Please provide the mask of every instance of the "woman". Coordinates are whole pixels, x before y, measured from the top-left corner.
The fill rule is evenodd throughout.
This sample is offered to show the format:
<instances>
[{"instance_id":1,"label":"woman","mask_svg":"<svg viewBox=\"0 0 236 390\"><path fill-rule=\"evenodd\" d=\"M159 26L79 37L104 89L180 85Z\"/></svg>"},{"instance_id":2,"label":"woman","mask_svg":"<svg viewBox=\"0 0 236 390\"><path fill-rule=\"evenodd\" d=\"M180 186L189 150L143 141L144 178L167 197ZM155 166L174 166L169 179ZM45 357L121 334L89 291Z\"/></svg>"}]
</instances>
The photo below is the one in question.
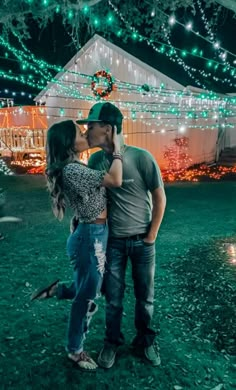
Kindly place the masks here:
<instances>
[{"instance_id":1,"label":"woman","mask_svg":"<svg viewBox=\"0 0 236 390\"><path fill-rule=\"evenodd\" d=\"M77 364L79 368L92 371L96 369L97 365L83 349L83 343L90 319L96 310L96 306L93 301L100 289L105 262L105 254L108 236L106 198L106 192L105 187L119 187L122 183L122 158L115 127L113 137L114 149L112 165L107 173L90 169L79 161L79 154L89 148L86 135L82 133L78 125L70 120L54 124L47 132L47 166L46 173L47 183L52 201L53 212L59 220L63 218L66 206L70 206L79 220L77 228L69 237L67 243L67 250L73 269L73 274L76 290L71 309L68 329L67 346L68 358ZM43 294L56 286L56 282L47 288L33 294L32 299L40 298Z\"/></svg>"}]
</instances>

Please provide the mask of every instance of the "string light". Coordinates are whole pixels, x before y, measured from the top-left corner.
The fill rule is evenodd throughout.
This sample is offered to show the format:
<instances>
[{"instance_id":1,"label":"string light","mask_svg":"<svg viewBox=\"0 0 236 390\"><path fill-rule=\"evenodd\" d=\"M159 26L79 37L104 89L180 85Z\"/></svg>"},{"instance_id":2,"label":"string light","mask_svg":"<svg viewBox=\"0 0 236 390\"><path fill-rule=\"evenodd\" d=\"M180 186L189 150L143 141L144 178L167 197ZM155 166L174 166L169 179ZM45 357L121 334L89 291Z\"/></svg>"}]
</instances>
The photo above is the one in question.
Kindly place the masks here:
<instances>
[{"instance_id":1,"label":"string light","mask_svg":"<svg viewBox=\"0 0 236 390\"><path fill-rule=\"evenodd\" d=\"M9 169L7 165L3 159L0 159L0 173L6 175L13 175L13 171L10 169Z\"/></svg>"},{"instance_id":2,"label":"string light","mask_svg":"<svg viewBox=\"0 0 236 390\"><path fill-rule=\"evenodd\" d=\"M142 40L152 47L155 51L165 55L173 62L176 62L183 67L184 70L188 73L189 77L193 79L197 85L202 87L206 89L206 84L205 86L203 82L196 78L195 74L196 72L200 73L202 77L207 78L212 77L215 81L220 82L224 84L229 84L230 88L236 86L233 82L226 78L222 79L211 74L201 70L202 69L197 69L188 65L177 55L177 51L183 52L186 56L187 51L183 51L179 49L175 49L168 38L168 34L167 30L163 24L162 29L164 26L166 34L166 38L168 39L168 43L167 47L171 47L171 50L167 52L164 48L163 44L159 47L155 46L154 42L148 38L143 36L133 27L129 23L124 17L121 13L113 4L110 0L109 0L109 4L117 15L127 28L127 29L131 31L131 35L135 34L135 36L140 40ZM168 19L173 23L175 19L173 16ZM168 16L164 12L160 11L165 15ZM190 53L191 55L195 55L194 53ZM183 26L179 21L178 23ZM176 58L171 58L174 56ZM235 69L230 69L233 71ZM218 65L220 66L220 62Z\"/></svg>"},{"instance_id":3,"label":"string light","mask_svg":"<svg viewBox=\"0 0 236 390\"><path fill-rule=\"evenodd\" d=\"M187 31L188 30L192 30L193 24L192 26L192 22L188 22L186 26Z\"/></svg>"},{"instance_id":4,"label":"string light","mask_svg":"<svg viewBox=\"0 0 236 390\"><path fill-rule=\"evenodd\" d=\"M174 17L173 15L169 17L169 23L172 27L176 22L175 15Z\"/></svg>"}]
</instances>

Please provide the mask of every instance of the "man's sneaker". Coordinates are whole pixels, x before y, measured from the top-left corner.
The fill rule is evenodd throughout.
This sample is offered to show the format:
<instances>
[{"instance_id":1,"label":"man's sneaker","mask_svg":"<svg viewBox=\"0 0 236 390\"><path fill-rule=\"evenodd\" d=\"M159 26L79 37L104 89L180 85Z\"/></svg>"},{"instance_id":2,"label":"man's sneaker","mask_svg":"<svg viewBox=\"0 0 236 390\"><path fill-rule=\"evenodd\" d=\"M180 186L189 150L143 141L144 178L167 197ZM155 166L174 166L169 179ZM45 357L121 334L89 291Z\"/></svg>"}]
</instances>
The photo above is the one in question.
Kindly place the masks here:
<instances>
[{"instance_id":1,"label":"man's sneaker","mask_svg":"<svg viewBox=\"0 0 236 390\"><path fill-rule=\"evenodd\" d=\"M158 366L162 363L161 362L159 351L159 347L156 341L155 343L148 347L145 347L144 350L144 354L146 358L152 365L153 366Z\"/></svg>"},{"instance_id":2,"label":"man's sneaker","mask_svg":"<svg viewBox=\"0 0 236 390\"><path fill-rule=\"evenodd\" d=\"M105 344L101 351L100 352L98 359L98 363L101 367L106 368L110 368L114 365L117 351L117 346L115 345L109 344Z\"/></svg>"}]
</instances>

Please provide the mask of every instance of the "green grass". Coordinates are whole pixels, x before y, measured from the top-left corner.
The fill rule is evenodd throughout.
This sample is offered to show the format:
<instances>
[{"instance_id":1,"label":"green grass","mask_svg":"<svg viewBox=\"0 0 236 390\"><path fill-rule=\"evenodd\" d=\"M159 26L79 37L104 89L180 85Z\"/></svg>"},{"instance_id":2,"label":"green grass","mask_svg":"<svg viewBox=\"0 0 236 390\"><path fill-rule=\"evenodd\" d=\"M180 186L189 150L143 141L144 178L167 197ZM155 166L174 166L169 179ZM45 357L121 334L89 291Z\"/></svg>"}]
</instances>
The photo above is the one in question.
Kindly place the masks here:
<instances>
[{"instance_id":1,"label":"green grass","mask_svg":"<svg viewBox=\"0 0 236 390\"><path fill-rule=\"evenodd\" d=\"M72 366L66 357L64 346L67 321L70 303L55 300L29 302L29 296L34 289L55 279L70 280L71 272L65 250L65 244L69 229L69 214L61 224L55 220L51 212L43 176L4 177L0 176L1 186L7 190L7 201L6 214L23 218L20 224L1 224L0 230L6 238L0 244L0 282L1 290L0 313L1 328L0 333L0 389L50 389L87 390L158 389L162 390L177 389L234 389L236 382L236 331L235 327L236 301L236 264L231 263L227 250L227 243L236 244L236 182L186 183L168 185L166 189L168 205L156 246L157 254L155 315L152 322L159 333L162 363L161 367L153 368L140 358L132 354L129 344L135 334L133 322L134 318L133 308L134 302L131 275L128 267L123 323L123 330L126 336L126 343L119 351L116 365L110 370L99 369L96 374L83 373ZM100 308L92 325L85 345L95 359L103 343L104 331L104 302L102 298L98 301Z\"/></svg>"}]
</instances>

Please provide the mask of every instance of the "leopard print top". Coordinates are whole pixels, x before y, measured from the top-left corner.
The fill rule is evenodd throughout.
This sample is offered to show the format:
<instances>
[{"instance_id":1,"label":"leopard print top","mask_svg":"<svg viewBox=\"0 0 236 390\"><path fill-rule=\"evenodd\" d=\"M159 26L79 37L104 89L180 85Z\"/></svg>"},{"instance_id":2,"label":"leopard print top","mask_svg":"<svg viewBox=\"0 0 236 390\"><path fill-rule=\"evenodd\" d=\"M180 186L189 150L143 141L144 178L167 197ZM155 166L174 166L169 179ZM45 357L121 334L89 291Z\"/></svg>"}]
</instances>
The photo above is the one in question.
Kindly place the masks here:
<instances>
[{"instance_id":1,"label":"leopard print top","mask_svg":"<svg viewBox=\"0 0 236 390\"><path fill-rule=\"evenodd\" d=\"M66 165L63 169L63 176L64 192L67 202L81 222L89 223L98 217L106 207L107 202L106 193L106 189L101 184L106 173L106 171L99 171L92 169L81 163L74 162Z\"/></svg>"}]
</instances>

